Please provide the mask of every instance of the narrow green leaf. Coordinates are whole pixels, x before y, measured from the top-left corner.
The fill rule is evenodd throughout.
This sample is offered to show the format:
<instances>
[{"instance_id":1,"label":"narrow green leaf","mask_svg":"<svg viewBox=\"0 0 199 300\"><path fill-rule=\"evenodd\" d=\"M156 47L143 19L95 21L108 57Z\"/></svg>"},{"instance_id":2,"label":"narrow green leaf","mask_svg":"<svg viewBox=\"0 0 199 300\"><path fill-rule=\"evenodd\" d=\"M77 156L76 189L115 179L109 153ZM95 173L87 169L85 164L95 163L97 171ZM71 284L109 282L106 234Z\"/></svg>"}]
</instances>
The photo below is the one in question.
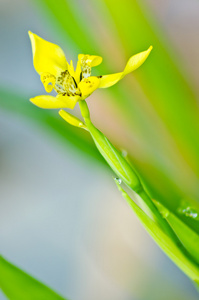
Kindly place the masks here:
<instances>
[{"instance_id":1,"label":"narrow green leaf","mask_svg":"<svg viewBox=\"0 0 199 300\"><path fill-rule=\"evenodd\" d=\"M5 295L11 300L62 300L66 299L59 295L48 287L43 284L15 266L6 260L0 255L0 287Z\"/></svg>"},{"instance_id":2,"label":"narrow green leaf","mask_svg":"<svg viewBox=\"0 0 199 300\"><path fill-rule=\"evenodd\" d=\"M188 276L194 281L199 281L199 267L194 261L189 254L184 248L183 246L177 245L173 239L165 233L157 223L153 221L133 200L137 202L137 198L138 194L134 193L133 194L134 199L132 200L128 194L122 189L120 185L116 182L119 190L121 191L122 195L126 200L145 228L151 236L156 242L159 246L178 266Z\"/></svg>"},{"instance_id":3,"label":"narrow green leaf","mask_svg":"<svg viewBox=\"0 0 199 300\"><path fill-rule=\"evenodd\" d=\"M199 265L199 235L189 227L176 216L172 213L166 208L163 205L156 201L154 201L154 202L159 210L163 216L168 222L178 237L179 239L190 254L195 260Z\"/></svg>"}]
</instances>

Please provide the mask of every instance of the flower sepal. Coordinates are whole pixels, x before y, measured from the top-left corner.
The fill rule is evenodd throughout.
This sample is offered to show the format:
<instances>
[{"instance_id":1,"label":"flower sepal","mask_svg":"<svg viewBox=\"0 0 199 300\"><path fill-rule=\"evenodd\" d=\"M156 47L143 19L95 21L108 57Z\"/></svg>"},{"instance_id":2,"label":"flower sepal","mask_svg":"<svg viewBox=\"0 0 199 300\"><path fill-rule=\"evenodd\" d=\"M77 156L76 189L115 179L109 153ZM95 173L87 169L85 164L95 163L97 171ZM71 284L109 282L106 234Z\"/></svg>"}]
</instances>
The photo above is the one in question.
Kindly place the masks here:
<instances>
[{"instance_id":1,"label":"flower sepal","mask_svg":"<svg viewBox=\"0 0 199 300\"><path fill-rule=\"evenodd\" d=\"M68 123L73 126L85 129L86 131L87 129L87 128L85 124L79 119L71 114L62 109L59 111L59 115Z\"/></svg>"}]
</instances>

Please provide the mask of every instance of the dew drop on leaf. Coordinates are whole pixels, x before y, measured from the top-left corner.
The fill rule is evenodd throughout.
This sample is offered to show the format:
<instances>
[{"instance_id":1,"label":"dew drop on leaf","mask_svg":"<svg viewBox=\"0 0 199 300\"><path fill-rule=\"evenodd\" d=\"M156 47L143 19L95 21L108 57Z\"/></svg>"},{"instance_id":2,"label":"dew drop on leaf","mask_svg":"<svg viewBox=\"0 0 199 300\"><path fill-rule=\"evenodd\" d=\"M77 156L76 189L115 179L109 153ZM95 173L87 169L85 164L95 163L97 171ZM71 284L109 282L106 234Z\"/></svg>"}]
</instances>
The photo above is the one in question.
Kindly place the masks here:
<instances>
[{"instance_id":1,"label":"dew drop on leaf","mask_svg":"<svg viewBox=\"0 0 199 300\"><path fill-rule=\"evenodd\" d=\"M199 221L199 212L193 207L186 202L183 202L181 206L179 207L177 211L179 212L177 213L181 213L180 214L185 216L196 220Z\"/></svg>"},{"instance_id":2,"label":"dew drop on leaf","mask_svg":"<svg viewBox=\"0 0 199 300\"><path fill-rule=\"evenodd\" d=\"M126 150L124 149L121 150L121 154L125 159L128 155L128 154Z\"/></svg>"},{"instance_id":3,"label":"dew drop on leaf","mask_svg":"<svg viewBox=\"0 0 199 300\"><path fill-rule=\"evenodd\" d=\"M198 213L192 208L188 206L188 207L182 210L182 213L188 217L195 218L199 217L198 216Z\"/></svg>"},{"instance_id":4,"label":"dew drop on leaf","mask_svg":"<svg viewBox=\"0 0 199 300\"><path fill-rule=\"evenodd\" d=\"M123 181L119 178L114 178L115 181L119 184L123 183L121 182Z\"/></svg>"}]
</instances>

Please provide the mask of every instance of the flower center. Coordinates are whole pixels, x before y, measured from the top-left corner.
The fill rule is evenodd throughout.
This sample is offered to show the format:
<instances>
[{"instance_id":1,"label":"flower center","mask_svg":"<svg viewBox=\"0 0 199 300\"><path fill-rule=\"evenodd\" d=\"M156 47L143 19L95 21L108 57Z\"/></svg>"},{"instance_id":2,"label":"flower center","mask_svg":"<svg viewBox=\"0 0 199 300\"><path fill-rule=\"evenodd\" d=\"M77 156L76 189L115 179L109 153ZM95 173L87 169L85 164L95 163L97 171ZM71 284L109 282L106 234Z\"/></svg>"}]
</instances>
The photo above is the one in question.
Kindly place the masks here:
<instances>
[{"instance_id":1,"label":"flower center","mask_svg":"<svg viewBox=\"0 0 199 300\"><path fill-rule=\"evenodd\" d=\"M71 76L68 70L64 70L66 71L61 72L59 76L56 78L56 82L54 88L57 93L62 94L66 93L68 96L81 95L81 92L74 78L74 77Z\"/></svg>"}]
</instances>

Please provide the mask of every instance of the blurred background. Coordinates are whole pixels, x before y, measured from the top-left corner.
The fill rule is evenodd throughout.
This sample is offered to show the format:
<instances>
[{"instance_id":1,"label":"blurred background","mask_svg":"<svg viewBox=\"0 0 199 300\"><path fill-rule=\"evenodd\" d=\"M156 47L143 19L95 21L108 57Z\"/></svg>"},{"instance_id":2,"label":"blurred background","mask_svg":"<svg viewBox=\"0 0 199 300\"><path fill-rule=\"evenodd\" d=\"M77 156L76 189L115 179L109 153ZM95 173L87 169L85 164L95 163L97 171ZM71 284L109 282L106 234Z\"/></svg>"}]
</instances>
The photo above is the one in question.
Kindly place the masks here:
<instances>
[{"instance_id":1,"label":"blurred background","mask_svg":"<svg viewBox=\"0 0 199 300\"><path fill-rule=\"evenodd\" d=\"M198 97L199 93L198 60L199 38L199 2L195 0L165 0L125 0L121 1L101 0L39 0L0 0L0 83L0 249L2 255L15 264L71 300L112 300L137 300L198 299L196 292L188 278L168 259L147 234L119 193L112 178L114 174L110 171L97 152L88 134L77 128L73 128L60 119L56 111L45 111L33 106L27 99L44 93L43 87L33 67L31 47L27 32L29 30L62 47L68 60L76 62L78 53L103 55L104 60L102 65L93 70L93 74L103 74L122 71L130 55L146 49L152 44L154 48L150 56L141 68L110 89L97 90L88 100L93 122L119 149L125 149L153 198L161 202L176 214L180 211L182 201L191 201L193 209L197 209L199 201L199 121ZM178 215L195 230L199 230L198 220L194 220L190 215ZM73 113L79 116L78 106ZM0 299L6 299L0 293Z\"/></svg>"}]
</instances>

